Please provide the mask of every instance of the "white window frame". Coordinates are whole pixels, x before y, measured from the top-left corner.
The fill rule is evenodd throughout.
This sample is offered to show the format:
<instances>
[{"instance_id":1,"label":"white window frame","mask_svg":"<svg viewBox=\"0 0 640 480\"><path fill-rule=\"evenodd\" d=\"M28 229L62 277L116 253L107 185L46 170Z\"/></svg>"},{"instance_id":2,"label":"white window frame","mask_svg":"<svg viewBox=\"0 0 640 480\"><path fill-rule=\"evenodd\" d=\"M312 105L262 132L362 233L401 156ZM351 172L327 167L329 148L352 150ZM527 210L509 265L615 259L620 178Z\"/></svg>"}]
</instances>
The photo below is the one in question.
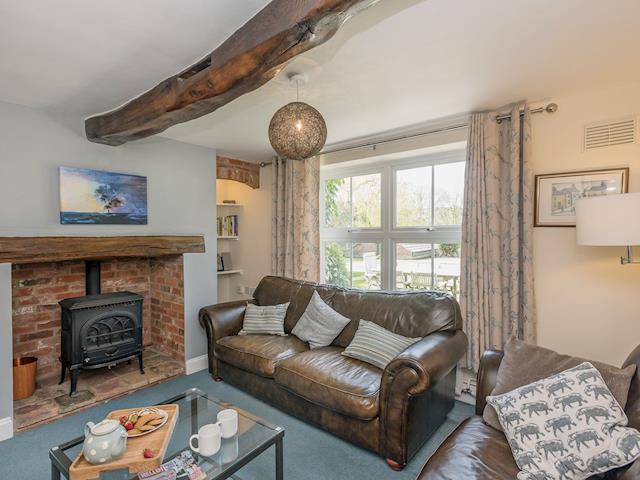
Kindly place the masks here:
<instances>
[{"instance_id":1,"label":"white window frame","mask_svg":"<svg viewBox=\"0 0 640 480\"><path fill-rule=\"evenodd\" d=\"M396 260L397 243L429 243L433 244L450 243L461 243L461 226L396 227L395 208L396 171L423 166L432 166L432 176L436 165L464 162L466 158L466 152L464 148L449 151L427 154L405 159L394 159L379 161L372 165L352 166L343 167L333 165L321 167L320 180L320 208L321 280L325 280L325 250L324 246L326 242L373 243L381 243L381 289L386 290L395 290ZM381 173L381 228L329 228L325 226L325 209L324 184L326 180L371 174ZM432 187L432 222L435 206L434 201L435 189Z\"/></svg>"}]
</instances>

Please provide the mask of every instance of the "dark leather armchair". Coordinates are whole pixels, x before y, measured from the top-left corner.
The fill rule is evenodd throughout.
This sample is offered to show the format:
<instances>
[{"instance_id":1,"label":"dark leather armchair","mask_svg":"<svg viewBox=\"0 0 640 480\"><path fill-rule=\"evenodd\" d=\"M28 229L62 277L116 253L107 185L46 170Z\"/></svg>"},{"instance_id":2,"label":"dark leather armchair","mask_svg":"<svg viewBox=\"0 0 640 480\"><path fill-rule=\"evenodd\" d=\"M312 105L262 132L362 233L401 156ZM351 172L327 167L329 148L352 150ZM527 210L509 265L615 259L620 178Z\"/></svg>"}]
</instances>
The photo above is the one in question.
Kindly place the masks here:
<instances>
[{"instance_id":1,"label":"dark leather armchair","mask_svg":"<svg viewBox=\"0 0 640 480\"><path fill-rule=\"evenodd\" d=\"M489 350L484 353L480 365L477 378L477 391L475 415L464 421L443 443L427 462L417 480L514 480L519 470L513 459L510 448L503 433L485 424L482 418L482 414L486 405L486 397L490 395L496 383L497 373L504 354L499 351ZM632 381L628 399L625 409L631 427L640 429L640 345L629 356L623 366L635 364L638 368ZM640 478L640 459L630 466L611 472L606 476L607 480L636 480Z\"/></svg>"},{"instance_id":2,"label":"dark leather armchair","mask_svg":"<svg viewBox=\"0 0 640 480\"><path fill-rule=\"evenodd\" d=\"M454 402L456 364L466 351L467 339L462 331L459 306L451 295L437 292L374 292L346 289L275 277L265 277L257 288L251 301L263 306L290 302L284 329L289 334L304 311L314 291L318 292L324 301L352 321L330 346L312 350L295 336L239 336L247 301L228 302L203 308L200 313L200 322L207 335L209 358L209 371L216 380L222 379L307 421L315 424L345 439L384 456L392 468L401 469L445 419ZM360 319L373 321L399 334L423 338L405 350L383 370L361 361L342 356L342 352L352 339Z\"/></svg>"}]
</instances>

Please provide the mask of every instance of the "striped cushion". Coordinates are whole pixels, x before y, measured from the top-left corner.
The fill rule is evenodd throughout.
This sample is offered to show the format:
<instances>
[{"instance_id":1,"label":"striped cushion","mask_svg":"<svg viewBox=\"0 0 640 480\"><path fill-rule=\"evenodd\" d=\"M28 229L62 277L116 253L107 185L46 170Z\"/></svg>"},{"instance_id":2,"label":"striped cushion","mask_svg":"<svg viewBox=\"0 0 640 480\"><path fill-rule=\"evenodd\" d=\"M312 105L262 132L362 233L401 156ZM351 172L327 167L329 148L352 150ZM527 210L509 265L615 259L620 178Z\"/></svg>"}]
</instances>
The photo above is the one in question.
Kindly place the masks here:
<instances>
[{"instance_id":1,"label":"striped cushion","mask_svg":"<svg viewBox=\"0 0 640 480\"><path fill-rule=\"evenodd\" d=\"M360 320L359 326L352 341L342 353L343 355L363 361L383 369L397 356L408 347L422 338L410 338L396 334L372 322L364 320Z\"/></svg>"},{"instance_id":2,"label":"striped cushion","mask_svg":"<svg viewBox=\"0 0 640 480\"><path fill-rule=\"evenodd\" d=\"M251 304L247 304L242 329L238 335L251 335L260 334L285 336L284 327L284 321L289 302L283 304L268 306L259 306Z\"/></svg>"},{"instance_id":3,"label":"striped cushion","mask_svg":"<svg viewBox=\"0 0 640 480\"><path fill-rule=\"evenodd\" d=\"M311 349L319 348L330 345L338 335L350 321L350 320L334 310L322 300L317 291L314 291L313 295L301 317L293 329L291 333L306 342L308 342Z\"/></svg>"}]
</instances>

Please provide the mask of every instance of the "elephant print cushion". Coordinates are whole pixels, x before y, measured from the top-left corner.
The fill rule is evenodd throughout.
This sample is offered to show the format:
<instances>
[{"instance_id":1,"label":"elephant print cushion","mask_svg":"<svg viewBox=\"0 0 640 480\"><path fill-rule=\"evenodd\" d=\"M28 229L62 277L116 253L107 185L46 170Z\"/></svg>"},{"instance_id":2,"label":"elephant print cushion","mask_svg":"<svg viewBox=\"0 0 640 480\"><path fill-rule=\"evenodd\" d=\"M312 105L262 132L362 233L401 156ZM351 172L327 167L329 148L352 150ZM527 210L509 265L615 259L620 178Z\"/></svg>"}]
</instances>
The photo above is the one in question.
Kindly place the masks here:
<instances>
[{"instance_id":1,"label":"elephant print cushion","mask_svg":"<svg viewBox=\"0 0 640 480\"><path fill-rule=\"evenodd\" d=\"M518 480L581 480L628 464L640 457L640 432L627 426L628 420L623 410L610 392L598 370L591 363L585 362L573 368L498 396L487 397L487 402L495 408L501 425L510 444L516 463L521 470L518 475Z\"/></svg>"}]
</instances>

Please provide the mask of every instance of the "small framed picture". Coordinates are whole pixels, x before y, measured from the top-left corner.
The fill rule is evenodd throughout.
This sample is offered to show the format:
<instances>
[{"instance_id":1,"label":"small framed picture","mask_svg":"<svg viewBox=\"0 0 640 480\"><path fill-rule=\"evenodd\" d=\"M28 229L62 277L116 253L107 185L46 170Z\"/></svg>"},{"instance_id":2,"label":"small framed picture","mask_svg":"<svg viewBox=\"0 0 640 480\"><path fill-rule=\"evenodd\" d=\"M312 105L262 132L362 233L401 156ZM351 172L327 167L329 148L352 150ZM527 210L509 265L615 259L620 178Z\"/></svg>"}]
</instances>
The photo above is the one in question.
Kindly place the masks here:
<instances>
[{"instance_id":1,"label":"small framed picture","mask_svg":"<svg viewBox=\"0 0 640 480\"><path fill-rule=\"evenodd\" d=\"M579 198L627 193L628 185L629 168L613 168L607 169L536 175L535 180L535 199L534 226L539 227L545 226L574 227L576 223L575 216L575 204Z\"/></svg>"}]
</instances>

